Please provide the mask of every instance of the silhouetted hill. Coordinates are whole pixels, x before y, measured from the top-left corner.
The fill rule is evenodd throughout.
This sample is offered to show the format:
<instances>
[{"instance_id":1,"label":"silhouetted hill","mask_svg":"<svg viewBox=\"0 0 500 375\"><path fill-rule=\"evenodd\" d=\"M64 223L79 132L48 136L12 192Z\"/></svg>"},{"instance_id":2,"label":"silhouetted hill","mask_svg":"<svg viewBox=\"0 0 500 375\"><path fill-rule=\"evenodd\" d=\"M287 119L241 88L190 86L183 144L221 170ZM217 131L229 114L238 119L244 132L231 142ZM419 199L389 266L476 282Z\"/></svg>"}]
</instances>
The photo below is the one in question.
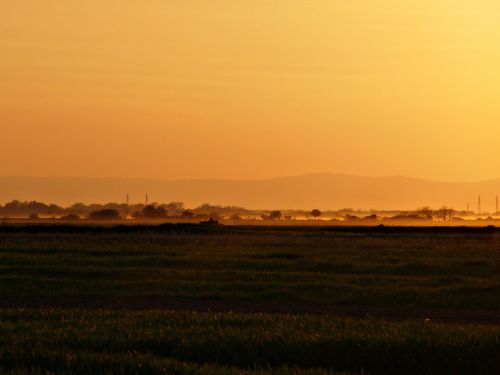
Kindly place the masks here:
<instances>
[{"instance_id":1,"label":"silhouetted hill","mask_svg":"<svg viewBox=\"0 0 500 375\"><path fill-rule=\"evenodd\" d=\"M149 194L150 200L159 202L182 201L192 207L206 202L225 205L237 205L252 209L264 208L335 209L345 208L412 209L421 206L430 206L437 207L444 204L459 209L465 209L468 202L474 211L477 206L477 195L482 194L484 211L494 211L495 195L500 194L500 180L469 183L453 183L439 182L403 177L367 177L331 174L313 174L264 180L186 180L170 181L139 179L93 178L46 178L24 177L0 177L0 202L4 203L13 199L26 200L36 200L67 205L76 202L92 203L123 202L128 192L133 202L143 202L145 194Z\"/></svg>"}]
</instances>

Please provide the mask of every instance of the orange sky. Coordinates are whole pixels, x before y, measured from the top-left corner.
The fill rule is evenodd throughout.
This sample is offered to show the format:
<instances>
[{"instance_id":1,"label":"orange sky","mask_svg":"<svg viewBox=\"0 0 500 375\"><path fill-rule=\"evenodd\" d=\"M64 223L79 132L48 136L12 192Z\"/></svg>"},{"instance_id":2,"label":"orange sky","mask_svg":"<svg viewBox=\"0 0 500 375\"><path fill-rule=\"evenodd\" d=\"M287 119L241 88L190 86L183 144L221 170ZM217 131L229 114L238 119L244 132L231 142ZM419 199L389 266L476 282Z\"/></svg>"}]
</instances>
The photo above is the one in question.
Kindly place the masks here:
<instances>
[{"instance_id":1,"label":"orange sky","mask_svg":"<svg viewBox=\"0 0 500 375\"><path fill-rule=\"evenodd\" d=\"M467 181L500 177L500 3L496 0L252 0L164 0L96 1L26 0L0 2L0 175L146 177L167 179L217 177L232 178L262 178L314 172L334 172L367 175L403 175L443 180Z\"/></svg>"}]
</instances>

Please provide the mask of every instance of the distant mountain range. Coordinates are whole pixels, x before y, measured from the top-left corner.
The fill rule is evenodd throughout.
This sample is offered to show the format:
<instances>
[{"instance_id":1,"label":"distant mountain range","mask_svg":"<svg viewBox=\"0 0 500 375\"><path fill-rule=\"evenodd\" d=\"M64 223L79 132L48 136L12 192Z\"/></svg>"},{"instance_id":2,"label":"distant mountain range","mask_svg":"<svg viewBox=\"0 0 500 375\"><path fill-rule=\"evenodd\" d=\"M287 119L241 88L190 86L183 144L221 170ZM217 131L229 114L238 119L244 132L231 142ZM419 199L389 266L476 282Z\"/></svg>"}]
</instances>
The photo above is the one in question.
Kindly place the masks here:
<instances>
[{"instance_id":1,"label":"distant mountain range","mask_svg":"<svg viewBox=\"0 0 500 375\"><path fill-rule=\"evenodd\" d=\"M251 209L309 209L313 208L326 209L356 208L371 209L411 209L423 206L439 207L445 205L460 209L466 209L468 202L472 210L476 210L478 195L482 196L482 209L490 212L495 210L495 197L500 194L500 179L481 182L463 183L440 182L404 177L368 177L333 174L311 174L263 180L230 180L214 179L169 181L148 179L90 178L0 177L0 203L16 199L68 205L76 202L91 203L124 202L128 192L132 202L144 202L146 192L151 202L160 202L183 201L189 208L205 203L240 206Z\"/></svg>"}]
</instances>

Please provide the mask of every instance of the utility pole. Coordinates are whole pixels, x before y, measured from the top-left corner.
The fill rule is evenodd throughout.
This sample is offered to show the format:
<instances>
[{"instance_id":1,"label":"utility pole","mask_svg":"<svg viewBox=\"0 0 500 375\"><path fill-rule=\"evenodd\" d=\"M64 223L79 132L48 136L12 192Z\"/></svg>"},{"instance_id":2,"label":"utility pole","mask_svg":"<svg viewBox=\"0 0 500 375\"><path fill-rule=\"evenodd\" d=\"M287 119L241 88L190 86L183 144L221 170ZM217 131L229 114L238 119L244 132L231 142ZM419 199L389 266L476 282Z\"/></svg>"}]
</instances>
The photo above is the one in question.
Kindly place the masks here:
<instances>
[{"instance_id":1,"label":"utility pole","mask_svg":"<svg viewBox=\"0 0 500 375\"><path fill-rule=\"evenodd\" d=\"M471 204L467 203L467 212L470 212L470 205Z\"/></svg>"},{"instance_id":2,"label":"utility pole","mask_svg":"<svg viewBox=\"0 0 500 375\"><path fill-rule=\"evenodd\" d=\"M482 214L481 213L481 197L479 194L478 199L478 215Z\"/></svg>"},{"instance_id":3,"label":"utility pole","mask_svg":"<svg viewBox=\"0 0 500 375\"><path fill-rule=\"evenodd\" d=\"M147 207L148 205L148 194L146 194L145 201Z\"/></svg>"},{"instance_id":4,"label":"utility pole","mask_svg":"<svg viewBox=\"0 0 500 375\"><path fill-rule=\"evenodd\" d=\"M496 199L496 209L495 213L498 213L499 211L499 199L497 194Z\"/></svg>"}]
</instances>

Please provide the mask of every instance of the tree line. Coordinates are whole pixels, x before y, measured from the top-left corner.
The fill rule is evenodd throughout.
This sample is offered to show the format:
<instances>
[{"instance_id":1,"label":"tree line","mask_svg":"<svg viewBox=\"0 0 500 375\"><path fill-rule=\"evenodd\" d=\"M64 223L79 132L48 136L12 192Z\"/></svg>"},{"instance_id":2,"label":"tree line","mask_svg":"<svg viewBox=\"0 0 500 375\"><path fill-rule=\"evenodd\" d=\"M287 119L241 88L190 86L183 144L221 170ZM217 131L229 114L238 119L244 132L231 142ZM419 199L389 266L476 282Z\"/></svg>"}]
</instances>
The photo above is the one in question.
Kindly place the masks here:
<instances>
[{"instance_id":1,"label":"tree line","mask_svg":"<svg viewBox=\"0 0 500 375\"><path fill-rule=\"evenodd\" d=\"M0 217L27 218L36 219L40 217L56 217L69 220L77 220L85 218L92 219L114 219L127 218L136 219L140 218L155 219L160 219L169 217L206 220L212 218L221 218L237 220L251 219L272 220L291 220L299 218L341 220L353 221L364 220L437 220L441 221L458 220L463 217L476 215L472 212L468 211L458 211L445 206L435 209L424 207L408 211L380 211L372 210L366 211L347 208L342 210L321 212L318 208L310 211L300 210L250 210L235 206L227 206L203 204L193 209L187 209L183 202L153 203L148 205L140 204L111 203L103 204L92 204L76 203L67 207L35 201L22 202L16 199L0 207Z\"/></svg>"}]
</instances>

